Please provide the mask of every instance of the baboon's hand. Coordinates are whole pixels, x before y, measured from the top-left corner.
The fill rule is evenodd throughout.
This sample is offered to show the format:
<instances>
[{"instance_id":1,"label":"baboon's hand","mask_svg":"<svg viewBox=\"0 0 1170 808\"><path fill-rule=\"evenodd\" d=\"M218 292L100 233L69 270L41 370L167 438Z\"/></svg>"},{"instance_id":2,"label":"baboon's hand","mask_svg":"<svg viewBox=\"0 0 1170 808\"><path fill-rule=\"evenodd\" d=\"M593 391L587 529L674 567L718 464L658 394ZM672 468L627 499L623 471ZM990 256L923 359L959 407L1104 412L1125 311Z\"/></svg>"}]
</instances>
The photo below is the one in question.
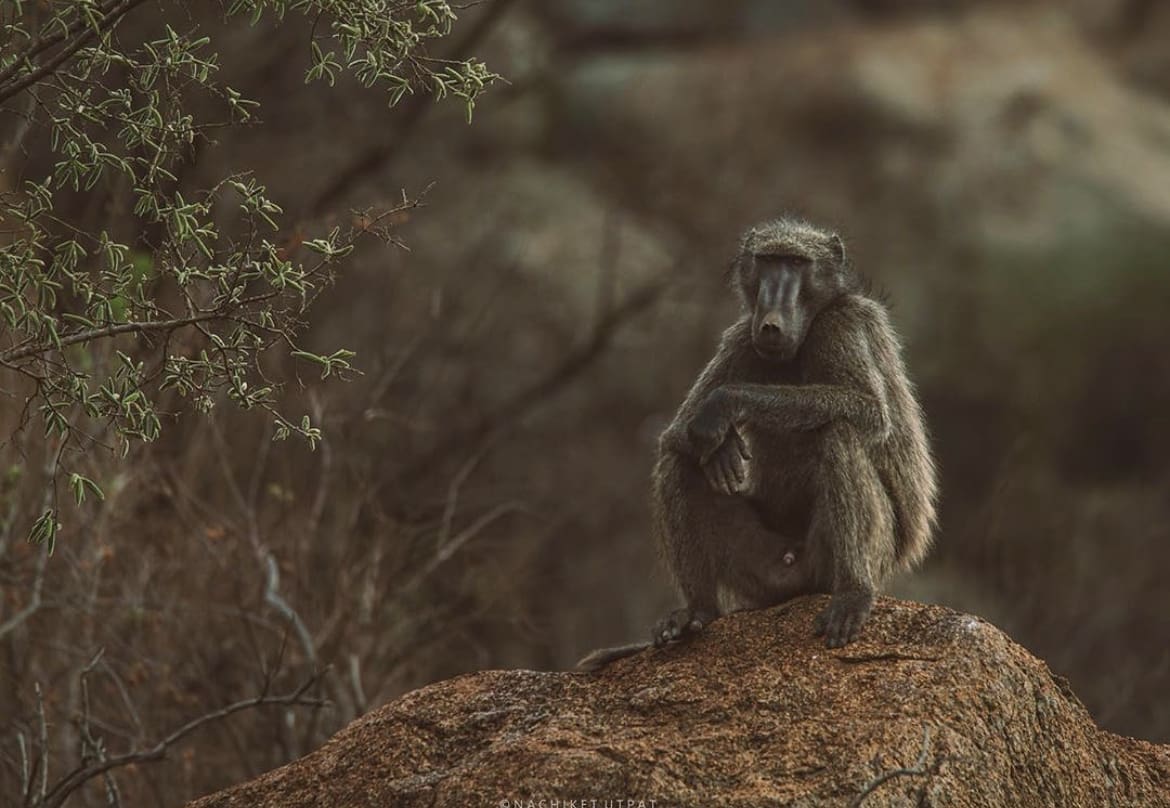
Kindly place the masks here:
<instances>
[{"instance_id":1,"label":"baboon's hand","mask_svg":"<svg viewBox=\"0 0 1170 808\"><path fill-rule=\"evenodd\" d=\"M854 640L867 619L873 607L874 597L871 592L860 591L834 593L828 606L817 617L814 625L816 635L825 635L827 648L840 648Z\"/></svg>"},{"instance_id":2,"label":"baboon's hand","mask_svg":"<svg viewBox=\"0 0 1170 808\"><path fill-rule=\"evenodd\" d=\"M687 425L688 437L701 463L705 463L723 444L733 426L726 403L726 396L721 389L715 389L709 393Z\"/></svg>"},{"instance_id":3,"label":"baboon's hand","mask_svg":"<svg viewBox=\"0 0 1170 808\"><path fill-rule=\"evenodd\" d=\"M709 483L714 490L727 495L742 493L747 487L748 465L751 455L746 443L739 431L732 428L727 434L721 446L702 463L704 473Z\"/></svg>"}]
</instances>

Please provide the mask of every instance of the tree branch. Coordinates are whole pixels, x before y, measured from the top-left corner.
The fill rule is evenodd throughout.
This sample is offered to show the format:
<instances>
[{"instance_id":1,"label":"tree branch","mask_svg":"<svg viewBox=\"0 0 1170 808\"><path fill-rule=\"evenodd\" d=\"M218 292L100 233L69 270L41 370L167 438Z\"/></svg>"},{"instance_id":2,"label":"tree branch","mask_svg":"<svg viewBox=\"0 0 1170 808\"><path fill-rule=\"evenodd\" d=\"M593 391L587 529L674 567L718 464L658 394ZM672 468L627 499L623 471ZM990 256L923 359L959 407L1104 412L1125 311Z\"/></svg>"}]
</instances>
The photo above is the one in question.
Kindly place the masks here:
<instances>
[{"instance_id":1,"label":"tree branch","mask_svg":"<svg viewBox=\"0 0 1170 808\"><path fill-rule=\"evenodd\" d=\"M324 699L305 698L305 693L320 681L321 674L317 673L308 679L293 692L279 696L269 696L263 693L253 698L236 702L193 719L172 732L149 749L109 757L102 761L85 766L80 766L58 781L47 794L44 804L47 808L59 808L71 794L87 781L113 769L136 763L154 761L163 759L170 747L206 724L226 718L234 713L253 708L267 706L300 706L321 707L328 703Z\"/></svg>"},{"instance_id":2,"label":"tree branch","mask_svg":"<svg viewBox=\"0 0 1170 808\"><path fill-rule=\"evenodd\" d=\"M36 613L42 605L42 595L45 572L49 551L49 542L44 542L37 563L33 584L33 591L28 603L24 608L0 625L0 640L12 632Z\"/></svg>"},{"instance_id":3,"label":"tree branch","mask_svg":"<svg viewBox=\"0 0 1170 808\"><path fill-rule=\"evenodd\" d=\"M0 363L10 363L70 345L127 333L146 333L158 331L167 331L186 326L214 320L228 320L233 316L228 312L221 310L187 317L168 320L123 323L86 330L63 338L57 343L14 348L0 354ZM274 296L274 293L254 297L240 302L238 305L256 302Z\"/></svg>"},{"instance_id":4,"label":"tree branch","mask_svg":"<svg viewBox=\"0 0 1170 808\"><path fill-rule=\"evenodd\" d=\"M78 19L66 26L63 31L49 36L42 35L32 42L24 52L15 57L12 63L6 68L0 71L0 84L7 82L18 73L23 65L50 48L77 34L88 24L86 20L80 17ZM103 14L107 14L118 0L107 3Z\"/></svg>"},{"instance_id":5,"label":"tree branch","mask_svg":"<svg viewBox=\"0 0 1170 808\"><path fill-rule=\"evenodd\" d=\"M124 16L135 7L147 1L145 0L122 0L119 4L111 9L107 16L98 21L97 29L88 28L51 59L44 64L0 90L0 103L3 103L55 72L67 61L99 33L109 30Z\"/></svg>"},{"instance_id":6,"label":"tree branch","mask_svg":"<svg viewBox=\"0 0 1170 808\"><path fill-rule=\"evenodd\" d=\"M607 350L614 334L625 323L651 307L657 302L668 286L664 276L648 282L631 294L599 320L589 340L576 350L571 352L543 378L512 396L494 411L464 428L451 430L436 446L421 459L411 464L402 475L401 480L411 480L445 460L451 452L490 437L500 429L520 419L539 403L556 394L573 381Z\"/></svg>"}]
</instances>

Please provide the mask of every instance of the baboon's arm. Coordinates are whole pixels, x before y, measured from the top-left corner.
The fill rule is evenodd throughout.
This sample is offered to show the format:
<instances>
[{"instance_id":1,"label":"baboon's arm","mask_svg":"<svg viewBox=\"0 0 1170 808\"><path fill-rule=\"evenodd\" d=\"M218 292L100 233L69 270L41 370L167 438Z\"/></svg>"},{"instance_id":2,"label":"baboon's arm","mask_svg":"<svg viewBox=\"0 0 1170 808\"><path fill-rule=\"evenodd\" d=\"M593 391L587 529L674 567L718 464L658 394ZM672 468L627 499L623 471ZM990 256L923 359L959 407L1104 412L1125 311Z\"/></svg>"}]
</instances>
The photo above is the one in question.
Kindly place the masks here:
<instances>
[{"instance_id":1,"label":"baboon's arm","mask_svg":"<svg viewBox=\"0 0 1170 808\"><path fill-rule=\"evenodd\" d=\"M846 420L871 440L880 441L888 436L890 429L888 408L884 395L877 391L863 391L844 385L822 384L798 385L754 385L736 384L724 386L718 391L730 409L732 421L738 424L746 423L768 430L783 432L814 430L836 420Z\"/></svg>"},{"instance_id":2,"label":"baboon's arm","mask_svg":"<svg viewBox=\"0 0 1170 808\"><path fill-rule=\"evenodd\" d=\"M711 406L719 409L736 424L749 424L767 430L784 432L813 430L842 419L854 426L865 440L880 441L889 436L891 421L884 380L871 349L874 339L880 339L880 323L832 315L822 334L807 341L810 383L790 385L746 384L726 384L709 394L703 408Z\"/></svg>"}]
</instances>

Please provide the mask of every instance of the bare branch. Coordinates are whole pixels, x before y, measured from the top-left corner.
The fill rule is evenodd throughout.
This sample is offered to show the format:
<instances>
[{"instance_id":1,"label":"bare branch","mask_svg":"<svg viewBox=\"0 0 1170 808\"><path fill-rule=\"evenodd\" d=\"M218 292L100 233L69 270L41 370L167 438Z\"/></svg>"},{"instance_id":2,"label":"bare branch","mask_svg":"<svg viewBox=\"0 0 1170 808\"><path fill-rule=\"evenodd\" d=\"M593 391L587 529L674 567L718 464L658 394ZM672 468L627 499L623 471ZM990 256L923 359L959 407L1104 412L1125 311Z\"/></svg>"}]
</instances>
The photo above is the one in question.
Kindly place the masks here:
<instances>
[{"instance_id":1,"label":"bare branch","mask_svg":"<svg viewBox=\"0 0 1170 808\"><path fill-rule=\"evenodd\" d=\"M411 480L444 460L454 451L470 444L477 445L523 417L536 406L562 390L593 364L607 350L614 335L623 325L654 305L667 288L666 275L650 281L632 293L600 319L586 343L570 353L546 375L529 387L517 393L491 413L463 428L451 430L430 452L407 468L402 479Z\"/></svg>"},{"instance_id":2,"label":"bare branch","mask_svg":"<svg viewBox=\"0 0 1170 808\"><path fill-rule=\"evenodd\" d=\"M525 513L527 509L523 503L513 501L500 504L483 514L470 525L439 548L423 567L417 571L400 590L401 593L409 592L426 580L441 566L451 559L460 549L492 523L504 516L514 513Z\"/></svg>"},{"instance_id":3,"label":"bare branch","mask_svg":"<svg viewBox=\"0 0 1170 808\"><path fill-rule=\"evenodd\" d=\"M437 543L440 550L447 544L450 539L460 491L463 485L485 455L487 447L484 447L472 455L464 464L453 477L449 486Z\"/></svg>"},{"instance_id":4,"label":"bare branch","mask_svg":"<svg viewBox=\"0 0 1170 808\"><path fill-rule=\"evenodd\" d=\"M320 467L316 488L309 513L306 534L311 537L315 537L321 523L328 502L333 466L333 451L332 442L323 436L319 443ZM315 390L310 390L308 396L314 423L324 424L326 417L325 408Z\"/></svg>"},{"instance_id":5,"label":"bare branch","mask_svg":"<svg viewBox=\"0 0 1170 808\"><path fill-rule=\"evenodd\" d=\"M315 646L307 627L297 612L280 593L280 582L279 569L274 555L268 551L265 561L266 576L265 601L292 625L307 657L314 670L318 668L318 663Z\"/></svg>"},{"instance_id":6,"label":"bare branch","mask_svg":"<svg viewBox=\"0 0 1170 808\"><path fill-rule=\"evenodd\" d=\"M349 670L349 678L356 711L359 715L364 714L368 708L368 700L361 681L360 661L357 653L351 653L348 658Z\"/></svg>"},{"instance_id":7,"label":"bare branch","mask_svg":"<svg viewBox=\"0 0 1170 808\"><path fill-rule=\"evenodd\" d=\"M10 618L0 624L0 640L13 631L14 631L35 614L42 606L42 596L43 586L50 546L50 542L44 542L41 547L34 575L32 594L26 606Z\"/></svg>"},{"instance_id":8,"label":"bare branch","mask_svg":"<svg viewBox=\"0 0 1170 808\"><path fill-rule=\"evenodd\" d=\"M256 517L256 502L271 440L262 439L248 497L246 497L237 480L229 458L228 448L216 421L212 419L209 425L227 489L233 497L247 525L249 543L265 577L265 589L264 600L292 626L308 660L315 670L319 666L315 645L305 623L296 611L280 592L280 574L276 557L263 541Z\"/></svg>"},{"instance_id":9,"label":"bare branch","mask_svg":"<svg viewBox=\"0 0 1170 808\"><path fill-rule=\"evenodd\" d=\"M39 682L35 682L34 688L37 702L37 713L39 733L40 754L38 762L40 778L40 797L43 801L48 789L49 746L48 735L48 724L45 711L43 692Z\"/></svg>"},{"instance_id":10,"label":"bare branch","mask_svg":"<svg viewBox=\"0 0 1170 808\"><path fill-rule=\"evenodd\" d=\"M47 808L59 808L71 794L86 782L114 769L137 763L156 761L164 758L171 747L206 724L224 719L240 711L265 706L298 706L321 707L327 704L325 700L306 697L306 693L320 680L322 674L316 673L295 690L287 694L276 696L262 694L250 699L239 701L193 719L175 730L148 749L109 757L101 761L78 767L57 782L47 794L44 803Z\"/></svg>"}]
</instances>

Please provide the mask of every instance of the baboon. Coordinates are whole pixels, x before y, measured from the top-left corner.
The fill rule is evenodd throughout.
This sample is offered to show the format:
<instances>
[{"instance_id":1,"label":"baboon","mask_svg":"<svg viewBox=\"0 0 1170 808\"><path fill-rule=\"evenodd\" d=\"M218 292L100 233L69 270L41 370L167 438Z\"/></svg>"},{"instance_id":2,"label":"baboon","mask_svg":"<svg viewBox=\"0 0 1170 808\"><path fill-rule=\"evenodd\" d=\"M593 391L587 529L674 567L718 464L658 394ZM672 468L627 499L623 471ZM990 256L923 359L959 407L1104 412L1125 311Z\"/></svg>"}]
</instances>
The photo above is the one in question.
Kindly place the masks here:
<instances>
[{"instance_id":1,"label":"baboon","mask_svg":"<svg viewBox=\"0 0 1170 808\"><path fill-rule=\"evenodd\" d=\"M732 281L743 308L740 318L724 333L719 348L660 437L653 479L653 510L659 548L685 604L656 625L651 640L656 646L676 640L727 611L768 607L809 592L833 594L813 627L831 649L853 641L869 616L878 588L893 571L914 567L929 550L936 521L936 474L921 411L903 364L900 344L884 305L872 297L848 261L842 239L833 232L790 217L754 226L744 235L732 267ZM593 652L578 664L588 671L649 646L641 643Z\"/></svg>"}]
</instances>

